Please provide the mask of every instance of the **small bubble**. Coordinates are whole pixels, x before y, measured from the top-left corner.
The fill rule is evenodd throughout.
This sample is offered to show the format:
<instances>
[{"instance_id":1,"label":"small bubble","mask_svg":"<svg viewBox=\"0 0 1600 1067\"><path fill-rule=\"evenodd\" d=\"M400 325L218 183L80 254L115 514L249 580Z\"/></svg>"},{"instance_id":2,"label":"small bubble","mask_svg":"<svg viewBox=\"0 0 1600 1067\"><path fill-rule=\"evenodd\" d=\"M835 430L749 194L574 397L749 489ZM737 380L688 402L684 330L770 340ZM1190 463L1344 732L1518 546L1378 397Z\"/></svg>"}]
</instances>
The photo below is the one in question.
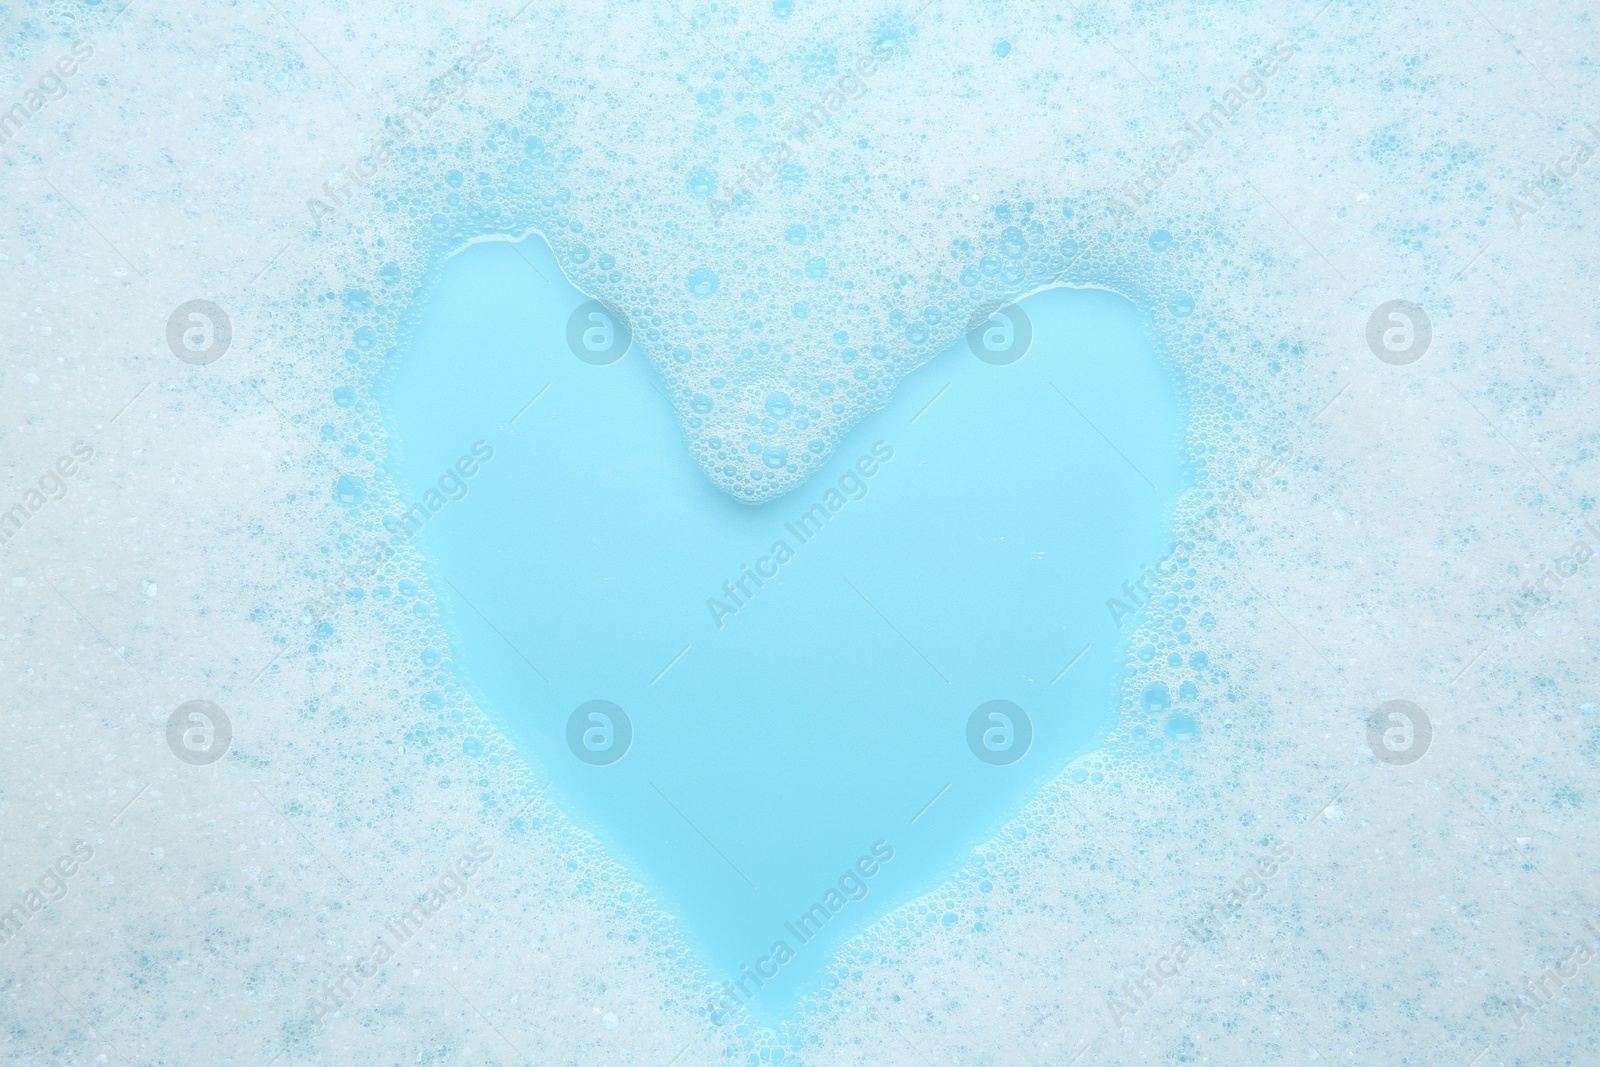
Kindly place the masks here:
<instances>
[{"instance_id":1,"label":"small bubble","mask_svg":"<svg viewBox=\"0 0 1600 1067\"><path fill-rule=\"evenodd\" d=\"M703 198L711 197L714 193L717 185L716 174L708 168L701 166L691 172L689 179L689 187L692 195Z\"/></svg>"},{"instance_id":2,"label":"small bubble","mask_svg":"<svg viewBox=\"0 0 1600 1067\"><path fill-rule=\"evenodd\" d=\"M356 476L347 474L340 477L335 485L335 495L342 504L353 507L359 505L365 500L366 488L363 480Z\"/></svg>"},{"instance_id":3,"label":"small bubble","mask_svg":"<svg viewBox=\"0 0 1600 1067\"><path fill-rule=\"evenodd\" d=\"M689 272L687 276L687 286L691 294L699 298L708 298L716 292L720 281L718 275L708 268L700 267Z\"/></svg>"},{"instance_id":4,"label":"small bubble","mask_svg":"<svg viewBox=\"0 0 1600 1067\"><path fill-rule=\"evenodd\" d=\"M1026 237L1020 228L1013 226L1005 229L1001 235L1001 251L1009 258L1018 258L1026 251L1027 245Z\"/></svg>"}]
</instances>

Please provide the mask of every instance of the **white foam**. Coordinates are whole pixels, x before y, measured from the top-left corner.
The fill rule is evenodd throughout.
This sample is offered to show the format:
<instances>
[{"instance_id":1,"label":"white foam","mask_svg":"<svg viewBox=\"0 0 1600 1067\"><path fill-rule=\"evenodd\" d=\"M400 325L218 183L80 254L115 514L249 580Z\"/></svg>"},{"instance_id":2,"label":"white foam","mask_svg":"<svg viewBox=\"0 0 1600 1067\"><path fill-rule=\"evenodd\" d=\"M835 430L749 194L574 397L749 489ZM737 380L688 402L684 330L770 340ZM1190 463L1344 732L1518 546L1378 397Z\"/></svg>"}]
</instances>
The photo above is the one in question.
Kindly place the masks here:
<instances>
[{"instance_id":1,"label":"white foam","mask_svg":"<svg viewBox=\"0 0 1600 1067\"><path fill-rule=\"evenodd\" d=\"M1008 5L794 9L620 5L370 12L273 7L182 9L139 3L20 9L8 14L8 102L23 100L76 40L96 50L0 151L6 188L5 485L16 502L80 439L96 456L1 549L0 656L9 685L0 850L19 894L82 837L96 858L6 946L4 1058L267 1063L530 1058L699 1063L778 1044L806 1063L945 1061L1121 1063L1179 1056L1242 1063L1294 1057L1470 1061L1483 1047L1551 1063L1595 1028L1580 989L1514 1025L1524 985L1586 937L1591 733L1595 573L1582 570L1520 628L1504 605L1593 515L1594 163L1529 191L1596 119L1579 92L1597 40L1593 20L1578 10L1069 9ZM313 603L382 535L372 515L393 498L369 388L439 249L480 232L549 232L575 283L625 309L684 417L688 443L717 484L749 501L789 488L895 381L959 335L973 306L1052 278L1119 289L1145 308L1194 401L1189 447L1202 475L1177 520L1185 530L1283 444L1262 494L1234 500L1189 555L1182 610L1209 666L1182 664L1169 608L1143 615L1118 735L1033 803L950 887L884 921L844 953L830 1008L776 1034L716 1032L672 921L558 813L424 648L445 648L437 620L347 603L319 634ZM470 890L319 1031L306 1004L474 840L495 853ZM791 163L719 215L693 189L701 168L734 182L850 64L888 41L890 55ZM346 198L323 185L415 107L477 40L494 53ZM1296 851L1189 960L1152 988L1139 979L1277 843ZM233 719L234 751L210 768L175 761L163 733L169 711L194 697L217 701ZM1372 309L1397 297L1421 303L1433 320L1433 349L1409 368L1378 362L1363 339ZM233 320L232 349L207 368L179 363L165 347L167 315L190 298L215 300ZM1434 717L1433 751L1409 768L1373 760L1365 716L1398 695ZM1162 719L1139 708L1154 683L1196 686L1197 740L1150 749ZM1298 49L1211 139L1185 133L1281 40ZM373 506L352 516L332 495L340 476L361 477ZM772 391L816 414L761 426ZM431 602L413 557L361 587L414 581ZM709 297L688 287L699 269L718 275Z\"/></svg>"}]
</instances>

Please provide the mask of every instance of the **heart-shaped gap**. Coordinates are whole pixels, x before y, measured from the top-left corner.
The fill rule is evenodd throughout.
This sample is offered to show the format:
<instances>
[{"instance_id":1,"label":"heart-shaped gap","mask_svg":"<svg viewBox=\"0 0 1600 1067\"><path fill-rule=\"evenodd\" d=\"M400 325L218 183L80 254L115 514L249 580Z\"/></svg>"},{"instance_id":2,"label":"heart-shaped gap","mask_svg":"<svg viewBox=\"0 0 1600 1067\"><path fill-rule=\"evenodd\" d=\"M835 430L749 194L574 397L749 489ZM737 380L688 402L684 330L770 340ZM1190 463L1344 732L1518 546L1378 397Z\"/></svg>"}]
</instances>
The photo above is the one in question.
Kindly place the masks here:
<instances>
[{"instance_id":1,"label":"heart-shaped gap","mask_svg":"<svg viewBox=\"0 0 1600 1067\"><path fill-rule=\"evenodd\" d=\"M841 940L946 879L1073 758L1095 748L1116 719L1128 634L1145 562L1161 558L1183 476L1178 449L1184 406L1134 306L1108 291L1056 288L1032 295L905 380L887 407L867 418L796 492L753 508L715 490L691 458L661 381L604 309L567 285L542 239L474 244L445 262L393 364L386 403L398 480L412 507L386 521L419 544L449 618L455 676L548 782L555 802L601 839L662 902L723 988L706 1002L715 1023L744 1008L772 1023L816 986ZM830 400L819 395L773 399L773 419L800 419ZM841 365L833 388L851 389L851 368ZM936 904L908 918L944 922ZM760 449L763 427L733 446Z\"/></svg>"}]
</instances>

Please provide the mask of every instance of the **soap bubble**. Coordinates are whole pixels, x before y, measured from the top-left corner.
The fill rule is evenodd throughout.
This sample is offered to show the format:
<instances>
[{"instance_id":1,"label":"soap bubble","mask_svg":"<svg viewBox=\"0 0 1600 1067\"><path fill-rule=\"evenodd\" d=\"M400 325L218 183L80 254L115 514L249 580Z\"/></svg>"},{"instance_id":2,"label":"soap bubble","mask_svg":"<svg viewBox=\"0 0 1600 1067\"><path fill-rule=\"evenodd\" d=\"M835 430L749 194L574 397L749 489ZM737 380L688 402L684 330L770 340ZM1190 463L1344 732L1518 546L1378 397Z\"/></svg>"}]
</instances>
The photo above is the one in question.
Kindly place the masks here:
<instances>
[{"instance_id":1,"label":"soap bubble","mask_svg":"<svg viewBox=\"0 0 1600 1067\"><path fill-rule=\"evenodd\" d=\"M341 503L352 507L360 505L364 501L366 494L366 487L364 481L356 476L347 474L341 476L337 481L335 487L335 496Z\"/></svg>"},{"instance_id":2,"label":"soap bubble","mask_svg":"<svg viewBox=\"0 0 1600 1067\"><path fill-rule=\"evenodd\" d=\"M716 292L720 281L717 273L708 268L701 267L691 270L687 276L687 287L694 296L702 298L710 297Z\"/></svg>"},{"instance_id":3,"label":"soap bubble","mask_svg":"<svg viewBox=\"0 0 1600 1067\"><path fill-rule=\"evenodd\" d=\"M703 198L710 197L716 192L717 180L715 173L704 166L694 168L689 177L688 183L692 195Z\"/></svg>"},{"instance_id":4,"label":"soap bubble","mask_svg":"<svg viewBox=\"0 0 1600 1067\"><path fill-rule=\"evenodd\" d=\"M1021 229L1013 226L1005 229L1001 235L1001 250L1008 258L1019 258L1027 250L1027 240Z\"/></svg>"}]
</instances>

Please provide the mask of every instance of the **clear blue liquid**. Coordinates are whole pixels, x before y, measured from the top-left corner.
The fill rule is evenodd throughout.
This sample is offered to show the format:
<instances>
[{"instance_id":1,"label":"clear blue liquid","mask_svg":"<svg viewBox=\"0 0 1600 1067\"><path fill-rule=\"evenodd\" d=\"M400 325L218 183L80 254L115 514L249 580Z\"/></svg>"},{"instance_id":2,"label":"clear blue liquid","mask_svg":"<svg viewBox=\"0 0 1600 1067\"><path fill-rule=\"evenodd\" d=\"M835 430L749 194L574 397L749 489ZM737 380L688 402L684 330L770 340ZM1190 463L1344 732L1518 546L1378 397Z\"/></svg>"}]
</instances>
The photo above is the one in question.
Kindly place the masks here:
<instances>
[{"instance_id":1,"label":"clear blue liquid","mask_svg":"<svg viewBox=\"0 0 1600 1067\"><path fill-rule=\"evenodd\" d=\"M758 507L741 504L712 486L693 460L657 373L636 349L609 367L580 362L566 345L568 315L588 299L567 284L542 240L475 244L446 262L395 362L386 400L395 473L409 502L447 501L414 534L446 611L456 675L550 786L552 799L603 842L661 902L716 980L738 982L746 966L769 976L739 994L759 1019L773 1024L820 984L835 947L892 909L937 886L1073 758L1095 748L1115 722L1132 619L1119 631L1105 602L1168 549L1172 506L1184 481L1178 453L1184 406L1132 304L1107 292L1051 289L1022 301L1035 333L1029 354L1010 366L987 365L962 343L908 377L887 407L864 420L798 491ZM968 716L989 699L1011 700L1028 714L1034 735L1025 757L1005 767L980 761L968 746ZM617 703L632 721L632 748L615 764L584 763L568 745L568 716L593 698ZM803 528L796 521L854 471L866 493ZM723 586L765 559L763 587L746 578L740 607ZM480 440L494 451L468 478L456 466ZM707 601L739 609L716 622ZM781 540L792 555L778 566L771 550Z\"/></svg>"}]
</instances>

